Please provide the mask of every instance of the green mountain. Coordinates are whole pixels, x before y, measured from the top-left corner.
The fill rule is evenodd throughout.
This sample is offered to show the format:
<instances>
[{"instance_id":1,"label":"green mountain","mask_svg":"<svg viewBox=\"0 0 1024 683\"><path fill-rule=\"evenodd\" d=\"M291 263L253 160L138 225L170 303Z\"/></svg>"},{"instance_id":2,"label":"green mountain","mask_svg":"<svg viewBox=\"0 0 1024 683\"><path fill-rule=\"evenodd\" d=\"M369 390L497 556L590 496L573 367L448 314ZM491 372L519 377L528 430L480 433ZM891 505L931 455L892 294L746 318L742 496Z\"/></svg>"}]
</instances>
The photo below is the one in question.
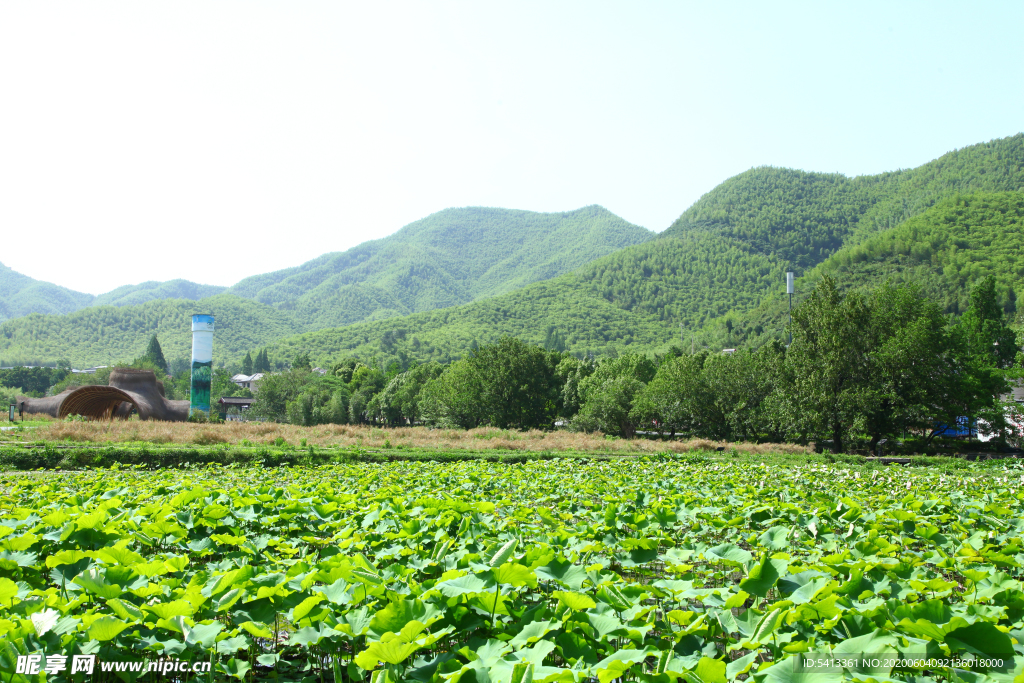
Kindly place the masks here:
<instances>
[{"instance_id":1,"label":"green mountain","mask_svg":"<svg viewBox=\"0 0 1024 683\"><path fill-rule=\"evenodd\" d=\"M158 333L167 358L189 357L189 314L201 309L215 314L218 321L217 345L222 358L234 359L250 348L302 331L314 330L354 321L373 321L500 295L535 281L558 275L626 246L650 240L654 234L594 205L570 212L544 213L482 208L448 209L411 224L391 236L360 245L345 252L325 255L299 267L249 278L226 291L181 280L123 287L94 299L93 305L66 316L32 315L0 324L0 359L7 363L66 358L76 366L113 362L138 356L152 333Z\"/></svg>"},{"instance_id":2,"label":"green mountain","mask_svg":"<svg viewBox=\"0 0 1024 683\"><path fill-rule=\"evenodd\" d=\"M51 283L40 281L16 272L0 263L0 321L27 315L34 312L52 314L68 313L88 305L92 299L92 295L76 292Z\"/></svg>"},{"instance_id":3,"label":"green mountain","mask_svg":"<svg viewBox=\"0 0 1024 683\"><path fill-rule=\"evenodd\" d=\"M896 226L953 194L1024 189L1024 133L952 151L918 168L852 178L837 174L823 174L768 167L757 168L725 181L690 207L661 236L665 237L707 232L742 241L752 251L777 257L799 271L810 268L844 245L858 242L879 231Z\"/></svg>"},{"instance_id":4,"label":"green mountain","mask_svg":"<svg viewBox=\"0 0 1024 683\"><path fill-rule=\"evenodd\" d=\"M410 224L387 238L366 242L344 252L326 254L300 266L244 279L229 290L232 294L294 312L306 329L321 329L366 320L376 320L453 306L506 293L532 283L560 275L619 249L652 239L653 233L629 223L601 207L591 206L565 213L542 213L478 207L447 209Z\"/></svg>"},{"instance_id":5,"label":"green mountain","mask_svg":"<svg viewBox=\"0 0 1024 683\"><path fill-rule=\"evenodd\" d=\"M995 276L1003 310L1010 315L1019 315L1024 309L1019 303L1024 293L1024 191L956 195L946 198L931 208L896 227L876 233L861 242L844 247L797 280L795 302L811 291L823 274L829 274L841 289L871 289L886 280L917 283L927 296L940 303L947 314L956 315L967 309L971 285L988 275ZM731 343L759 345L771 338L782 338L788 319L788 301L780 294L765 299L762 305L733 317ZM723 319L704 328L701 339L712 348L719 348L727 342Z\"/></svg>"},{"instance_id":6,"label":"green mountain","mask_svg":"<svg viewBox=\"0 0 1024 683\"><path fill-rule=\"evenodd\" d=\"M206 301L228 301L253 318L253 344L243 347L242 336L217 335L221 358L237 359L247 350L274 340L271 356L280 360L305 350L319 363L350 354L403 360L458 357L474 344L492 343L505 333L540 343L556 329L572 350L614 354L626 348L657 351L683 339L702 344L736 345L779 332L784 271L791 269L809 277L816 267L862 249L884 249L886 235L918 226L904 241L925 240L924 225L943 224L940 218L957 196L1024 191L1024 134L960 149L914 169L857 178L776 168L754 168L722 183L689 208L658 238L613 251L611 242L601 243L610 253L565 274L501 294L501 284L517 275L516 285L555 271L555 250L572 244L579 229L572 215L590 211L598 218L609 216L597 206L568 214L532 214L484 209L463 209L435 214L389 238L315 260L299 268L250 279L222 295L184 308L208 308ZM74 361L79 348L90 348L90 358L125 356L92 318L54 317L50 333L37 321L15 320L0 324L0 358L47 358L59 348ZM545 216L551 227L530 234L547 236L564 223L568 232L533 250L529 241L508 243L520 228L502 230L500 216ZM956 256L967 276L941 283L957 301L966 286L1005 242L994 239L969 246L975 256ZM111 330L147 330L131 341L141 348L158 321L146 322L154 302L108 314ZM500 235L483 247L468 248L466 234L482 240L494 233ZM459 232L452 224L474 225L474 221L499 228ZM864 274L865 282L878 279L888 266ZM462 300L469 303L441 309L445 303ZM453 221L460 211L474 220ZM61 345L48 341L59 330ZM337 321L364 320L339 327Z\"/></svg>"},{"instance_id":7,"label":"green mountain","mask_svg":"<svg viewBox=\"0 0 1024 683\"><path fill-rule=\"evenodd\" d=\"M277 342L275 353L286 358L303 349L324 360L348 353L443 358L461 355L472 342L491 343L505 333L541 343L552 326L566 336L569 348L611 354L630 346L639 350L667 348L671 343L696 343L730 347L780 328L784 271L806 272L842 249L869 243L917 216L944 199L969 191L999 192L1024 189L1024 134L954 151L915 169L855 178L776 168L756 168L727 180L699 200L656 240L618 251L568 274L487 301L369 325L356 325L298 336ZM963 299L967 280L957 284L955 297ZM757 319L747 312L769 310L775 314ZM981 244L975 257L982 262L989 256ZM744 327L730 331L727 320Z\"/></svg>"},{"instance_id":8,"label":"green mountain","mask_svg":"<svg viewBox=\"0 0 1024 683\"><path fill-rule=\"evenodd\" d=\"M96 306L123 306L136 305L156 300L171 299L197 300L217 295L228 288L222 286L204 285L181 279L162 282L149 281L136 285L126 285L95 297L89 305Z\"/></svg>"},{"instance_id":9,"label":"green mountain","mask_svg":"<svg viewBox=\"0 0 1024 683\"><path fill-rule=\"evenodd\" d=\"M299 331L288 314L266 305L225 294L220 294L197 302L179 299L157 300L134 306L106 306L90 307L65 315L34 314L0 324L0 365L38 361L69 360L75 368L130 360L141 356L152 334L157 334L165 356L168 360L188 359L191 353L190 315L197 312L213 313L217 320L214 354L220 358L234 357L246 349L258 347Z\"/></svg>"},{"instance_id":10,"label":"green mountain","mask_svg":"<svg viewBox=\"0 0 1024 683\"><path fill-rule=\"evenodd\" d=\"M66 314L92 306L118 306L135 305L158 299L181 299L196 300L218 294L227 288L200 284L181 279L165 282L147 282L137 285L126 285L98 296L71 290L48 282L36 280L0 264L0 321L36 314Z\"/></svg>"}]
</instances>

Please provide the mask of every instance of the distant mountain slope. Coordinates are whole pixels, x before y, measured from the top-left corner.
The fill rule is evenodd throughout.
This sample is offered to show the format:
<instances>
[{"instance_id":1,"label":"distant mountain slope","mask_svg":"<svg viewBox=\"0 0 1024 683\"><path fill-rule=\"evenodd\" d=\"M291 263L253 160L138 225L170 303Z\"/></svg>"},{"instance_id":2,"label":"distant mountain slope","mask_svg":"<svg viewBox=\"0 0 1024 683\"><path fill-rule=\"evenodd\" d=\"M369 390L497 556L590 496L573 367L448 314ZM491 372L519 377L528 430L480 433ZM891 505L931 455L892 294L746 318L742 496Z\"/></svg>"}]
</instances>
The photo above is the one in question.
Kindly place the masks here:
<instances>
[{"instance_id":1,"label":"distant mountain slope","mask_svg":"<svg viewBox=\"0 0 1024 683\"><path fill-rule=\"evenodd\" d=\"M136 306L105 306L91 307L61 316L34 314L0 324L0 358L6 364L31 360L68 359L75 368L128 360L141 356L152 334L157 334L167 360L189 358L191 353L191 315L199 311L213 313L218 321L213 351L217 359L234 358L241 349L255 348L298 331L288 314L259 303L224 294L196 302L179 299L152 301Z\"/></svg>"},{"instance_id":2,"label":"distant mountain slope","mask_svg":"<svg viewBox=\"0 0 1024 683\"><path fill-rule=\"evenodd\" d=\"M92 295L76 292L48 282L40 281L16 272L0 263L0 321L23 316L33 312L56 314L71 312L87 305L93 299Z\"/></svg>"},{"instance_id":3,"label":"distant mountain slope","mask_svg":"<svg viewBox=\"0 0 1024 683\"><path fill-rule=\"evenodd\" d=\"M915 169L859 178L772 168L757 168L732 178L705 195L656 240L622 250L563 276L484 302L378 324L312 333L278 342L279 355L305 350L325 356L341 353L399 353L419 358L461 354L470 341L489 342L504 333L541 341L549 324L564 332L572 349L662 349L682 336L703 332L708 323L726 316L740 316L770 300L778 302L785 270L805 271L826 260L845 244L852 245L868 240L891 223L898 224L968 186L1000 191L1024 189L1024 138L1024 134L961 149ZM736 344L742 338L721 330L721 343ZM426 352L405 343L415 338Z\"/></svg>"},{"instance_id":4,"label":"distant mountain slope","mask_svg":"<svg viewBox=\"0 0 1024 683\"><path fill-rule=\"evenodd\" d=\"M227 288L198 284L185 280L174 280L166 282L147 282L136 285L126 285L98 296L75 291L44 281L36 280L0 264L0 322L33 314L66 314L91 306L113 305L120 306L140 304L151 300L176 298L194 300L215 295Z\"/></svg>"},{"instance_id":5,"label":"distant mountain slope","mask_svg":"<svg viewBox=\"0 0 1024 683\"><path fill-rule=\"evenodd\" d=\"M1008 314L1021 316L1024 306L1024 192L956 194L896 227L876 234L862 242L842 249L797 281L797 302L809 293L823 274L828 273L842 289L870 289L887 280L916 283L949 314L960 314L968 306L970 288L982 278L991 275L996 278L1002 306ZM765 297L761 305L736 317L734 322L736 342L758 345L770 338L780 338L787 321L787 303L782 296ZM718 325L704 331L712 345L720 344L724 334Z\"/></svg>"},{"instance_id":6,"label":"distant mountain slope","mask_svg":"<svg viewBox=\"0 0 1024 683\"><path fill-rule=\"evenodd\" d=\"M393 315L464 296L481 297L494 290L466 285L461 273L472 273L480 283L502 268L517 248L468 264L451 266L450 254L462 242L443 228L442 213L426 228L441 243L456 243L442 254L415 249L417 230L411 228L398 245L373 243L247 284L239 293L263 298L277 306L246 309L256 315L275 310L273 321L259 327L258 346L273 340L272 358L289 358L299 351L309 351L318 362L353 353L380 359L442 359L462 355L473 342L485 343L507 333L540 343L550 326L560 330L573 350L601 353L663 349L683 336L721 334L722 343L741 344L770 333L769 321L757 322L748 313L780 305L784 270L794 268L800 276L842 249L871 244L889 224L924 214L934 204L956 196L962 187L984 186L986 192L1015 192L1024 188L1024 134L963 149L915 169L861 178L770 168L753 169L729 180L705 195L662 236L612 252L564 275L451 308L425 310L398 318ZM40 350L49 343L47 334L35 335L24 321L12 320L0 325L0 357L47 358ZM60 348L72 348L98 327L90 318L54 317L50 324L63 335ZM236 361L247 350L237 337L219 339L218 357ZM365 322L316 331L336 313L316 317L317 312L347 309L348 316ZM121 317L109 319L110 326L147 317L148 304L121 310ZM750 327L728 333L719 323L727 318ZM147 324L139 322L137 336L146 336ZM300 334L272 336L282 330ZM530 261L534 269L547 261ZM302 294L304 286L319 294ZM103 345L90 340L97 353ZM410 260L422 253L414 267Z\"/></svg>"},{"instance_id":7,"label":"distant mountain slope","mask_svg":"<svg viewBox=\"0 0 1024 683\"><path fill-rule=\"evenodd\" d=\"M653 233L625 221L600 206L591 206L561 214L474 207L444 210L412 223L387 238L366 242L344 252L327 254L298 267L252 277L239 282L228 292L294 312L310 330L446 307L512 291L531 283L557 276L619 249L652 239Z\"/></svg>"},{"instance_id":8,"label":"distant mountain slope","mask_svg":"<svg viewBox=\"0 0 1024 683\"><path fill-rule=\"evenodd\" d=\"M228 288L222 286L204 285L181 279L162 282L149 281L136 285L126 285L95 297L91 303L94 307L108 305L117 306L138 305L152 300L175 299L197 300L217 295Z\"/></svg>"},{"instance_id":9,"label":"distant mountain slope","mask_svg":"<svg viewBox=\"0 0 1024 683\"><path fill-rule=\"evenodd\" d=\"M299 267L250 278L211 298L183 302L220 289L178 280L124 287L96 298L96 302L113 304L86 308L68 316L29 316L0 325L0 358L6 362L66 358L76 365L111 362L137 356L155 330L159 335L167 358L188 357L189 313L206 308L218 315L217 350L220 359L234 359L250 348L295 333L356 321L375 321L488 297L561 273L627 245L650 241L653 233L625 221L597 205L565 213L541 213L484 208L448 209L411 224L392 236L360 245L344 253L328 254Z\"/></svg>"},{"instance_id":10,"label":"distant mountain slope","mask_svg":"<svg viewBox=\"0 0 1024 683\"><path fill-rule=\"evenodd\" d=\"M751 251L772 256L799 270L811 267L845 244L860 241L920 213L944 198L957 193L1024 190L1024 133L952 151L918 168L852 178L837 174L824 174L769 167L754 168L722 183L691 206L661 236L677 237L696 232L710 232L742 241Z\"/></svg>"}]
</instances>

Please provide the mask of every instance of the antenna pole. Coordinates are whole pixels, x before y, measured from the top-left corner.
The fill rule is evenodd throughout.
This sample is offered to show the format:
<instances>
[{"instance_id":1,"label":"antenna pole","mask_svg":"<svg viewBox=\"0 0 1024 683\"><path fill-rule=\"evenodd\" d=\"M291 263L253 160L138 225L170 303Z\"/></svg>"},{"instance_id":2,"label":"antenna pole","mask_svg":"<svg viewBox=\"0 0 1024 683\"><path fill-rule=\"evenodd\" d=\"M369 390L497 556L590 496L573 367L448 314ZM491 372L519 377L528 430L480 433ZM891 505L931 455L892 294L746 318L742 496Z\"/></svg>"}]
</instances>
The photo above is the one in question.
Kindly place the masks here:
<instances>
[{"instance_id":1,"label":"antenna pole","mask_svg":"<svg viewBox=\"0 0 1024 683\"><path fill-rule=\"evenodd\" d=\"M794 272L790 271L786 273L786 288L789 300L789 345L792 345L792 301L795 287L794 276Z\"/></svg>"},{"instance_id":2,"label":"antenna pole","mask_svg":"<svg viewBox=\"0 0 1024 683\"><path fill-rule=\"evenodd\" d=\"M792 345L792 302L793 294L789 292L789 344Z\"/></svg>"}]
</instances>

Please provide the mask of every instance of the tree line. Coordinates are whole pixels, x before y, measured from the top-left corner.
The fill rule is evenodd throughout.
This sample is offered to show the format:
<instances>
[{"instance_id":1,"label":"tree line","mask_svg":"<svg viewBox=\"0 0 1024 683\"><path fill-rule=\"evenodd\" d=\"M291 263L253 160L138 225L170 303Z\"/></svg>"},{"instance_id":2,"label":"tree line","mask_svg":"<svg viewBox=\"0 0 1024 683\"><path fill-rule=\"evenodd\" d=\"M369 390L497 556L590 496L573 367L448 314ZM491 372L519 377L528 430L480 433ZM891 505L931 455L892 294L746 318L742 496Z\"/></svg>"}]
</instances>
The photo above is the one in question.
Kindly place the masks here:
<instances>
[{"instance_id":1,"label":"tree line","mask_svg":"<svg viewBox=\"0 0 1024 683\"><path fill-rule=\"evenodd\" d=\"M827 442L837 452L859 445L874 449L882 439L908 437L928 442L959 422L987 424L995 432L1011 427L1001 397L1020 373L1019 345L1000 304L994 278L983 279L971 292L969 309L959 318L950 318L915 285L886 283L874 291L842 293L827 274L793 314L793 343L787 347L778 341L728 354L707 352L686 353L676 346L663 356L627 354L598 361L569 354L547 340L547 349L510 337L472 350L467 357L446 365L430 362L403 370L400 365L344 358L322 376L310 370L307 355L290 370L263 378L252 409L255 416L307 425L326 423L421 424L453 428L493 427L548 430L556 425L630 438L641 432L725 440Z\"/></svg>"}]
</instances>

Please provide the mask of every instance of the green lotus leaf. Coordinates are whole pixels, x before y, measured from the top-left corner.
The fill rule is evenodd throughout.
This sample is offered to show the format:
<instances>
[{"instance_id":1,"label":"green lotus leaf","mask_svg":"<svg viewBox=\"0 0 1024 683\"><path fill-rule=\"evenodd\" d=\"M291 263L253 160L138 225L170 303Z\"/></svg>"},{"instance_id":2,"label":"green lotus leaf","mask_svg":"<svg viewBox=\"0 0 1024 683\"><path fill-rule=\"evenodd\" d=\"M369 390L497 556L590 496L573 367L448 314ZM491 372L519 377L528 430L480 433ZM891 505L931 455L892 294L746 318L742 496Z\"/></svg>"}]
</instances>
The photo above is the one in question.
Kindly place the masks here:
<instances>
[{"instance_id":1,"label":"green lotus leaf","mask_svg":"<svg viewBox=\"0 0 1024 683\"><path fill-rule=\"evenodd\" d=\"M93 640L104 642L112 640L117 637L120 633L129 627L128 624L112 616L102 616L91 623L86 632L87 637Z\"/></svg>"}]
</instances>

